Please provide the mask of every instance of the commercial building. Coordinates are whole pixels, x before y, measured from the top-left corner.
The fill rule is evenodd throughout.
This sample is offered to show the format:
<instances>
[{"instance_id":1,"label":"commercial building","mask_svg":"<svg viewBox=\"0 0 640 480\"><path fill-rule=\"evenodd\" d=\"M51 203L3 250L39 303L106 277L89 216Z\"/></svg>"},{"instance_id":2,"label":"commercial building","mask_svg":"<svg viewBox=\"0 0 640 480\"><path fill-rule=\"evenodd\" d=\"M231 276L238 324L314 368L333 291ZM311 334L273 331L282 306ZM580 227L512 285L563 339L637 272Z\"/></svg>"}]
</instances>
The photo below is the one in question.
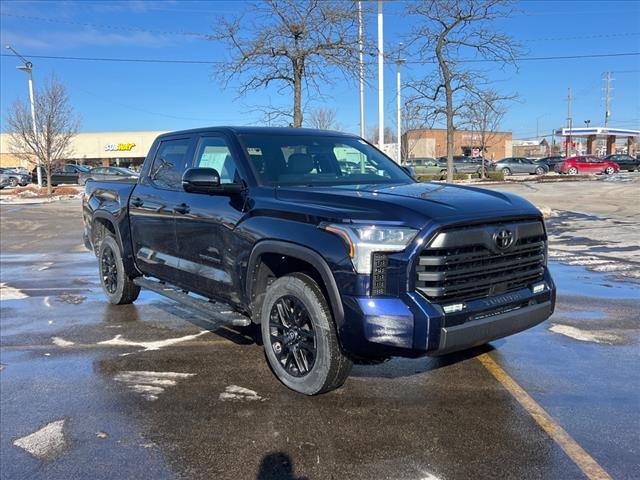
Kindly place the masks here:
<instances>
[{"instance_id":1,"label":"commercial building","mask_svg":"<svg viewBox=\"0 0 640 480\"><path fill-rule=\"evenodd\" d=\"M485 137L485 151L480 153L482 134L476 131L456 130L454 134L454 155L475 156L481 154L487 159L498 160L512 155L512 132L486 132ZM402 138L403 148L407 159L429 157L435 158L447 155L447 133L446 129L417 129L407 131Z\"/></svg>"},{"instance_id":2,"label":"commercial building","mask_svg":"<svg viewBox=\"0 0 640 480\"><path fill-rule=\"evenodd\" d=\"M640 130L606 127L589 127L581 128L562 128L554 131L554 135L563 137L562 148L563 152L569 144L569 154L583 153L601 155L606 155L620 153L625 153L634 156L638 149L638 141L640 138ZM584 140L585 148L581 149L576 140ZM620 139L623 143L621 144L617 143Z\"/></svg>"},{"instance_id":3,"label":"commercial building","mask_svg":"<svg viewBox=\"0 0 640 480\"><path fill-rule=\"evenodd\" d=\"M63 163L83 164L93 166L114 166L135 167L141 165L156 136L166 132L162 131L131 131L129 132L87 132L79 133L72 139L69 158L63 159ZM11 167L22 166L29 169L34 167L20 152L13 151L9 134L3 133L0 136L0 167Z\"/></svg>"},{"instance_id":4,"label":"commercial building","mask_svg":"<svg viewBox=\"0 0 640 480\"><path fill-rule=\"evenodd\" d=\"M540 141L534 140L513 140L512 145L512 156L515 157L541 158L551 154L549 144L545 138Z\"/></svg>"}]
</instances>

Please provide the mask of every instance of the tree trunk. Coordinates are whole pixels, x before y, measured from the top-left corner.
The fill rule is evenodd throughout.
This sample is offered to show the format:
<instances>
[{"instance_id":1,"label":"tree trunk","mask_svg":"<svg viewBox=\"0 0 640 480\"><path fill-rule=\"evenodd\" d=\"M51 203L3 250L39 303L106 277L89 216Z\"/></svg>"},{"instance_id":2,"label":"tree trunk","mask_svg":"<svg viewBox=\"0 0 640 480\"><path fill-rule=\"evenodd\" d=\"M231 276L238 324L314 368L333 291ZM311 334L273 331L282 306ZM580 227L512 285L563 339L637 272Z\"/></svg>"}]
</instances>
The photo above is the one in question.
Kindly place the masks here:
<instances>
[{"instance_id":1,"label":"tree trunk","mask_svg":"<svg viewBox=\"0 0 640 480\"><path fill-rule=\"evenodd\" d=\"M442 75L443 85L445 89L446 105L447 146L447 183L453 183L453 176L454 168L453 159L454 139L453 108L453 93L451 85L451 75L446 60L442 51L443 44L445 40L443 34L437 42L435 50L436 55Z\"/></svg>"},{"instance_id":2,"label":"tree trunk","mask_svg":"<svg viewBox=\"0 0 640 480\"><path fill-rule=\"evenodd\" d=\"M293 67L294 75L294 94L293 117L293 127L298 128L302 127L303 119L301 104L302 84L302 66L297 63L299 62L294 62L294 69Z\"/></svg>"},{"instance_id":3,"label":"tree trunk","mask_svg":"<svg viewBox=\"0 0 640 480\"><path fill-rule=\"evenodd\" d=\"M47 184L47 193L48 197L51 197L52 193L51 171L51 168L47 168L46 170Z\"/></svg>"}]
</instances>

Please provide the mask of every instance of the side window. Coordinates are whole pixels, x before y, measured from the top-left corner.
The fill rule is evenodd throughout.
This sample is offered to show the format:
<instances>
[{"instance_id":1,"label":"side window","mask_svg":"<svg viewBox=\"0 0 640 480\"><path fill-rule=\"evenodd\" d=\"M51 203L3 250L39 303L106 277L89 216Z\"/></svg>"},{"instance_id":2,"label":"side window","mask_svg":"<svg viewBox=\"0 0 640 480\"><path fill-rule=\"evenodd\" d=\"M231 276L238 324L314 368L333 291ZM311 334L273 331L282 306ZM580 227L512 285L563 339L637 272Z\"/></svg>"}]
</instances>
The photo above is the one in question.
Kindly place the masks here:
<instances>
[{"instance_id":1,"label":"side window","mask_svg":"<svg viewBox=\"0 0 640 480\"><path fill-rule=\"evenodd\" d=\"M67 173L75 173L75 170L73 166L71 165L64 165L62 172Z\"/></svg>"},{"instance_id":2,"label":"side window","mask_svg":"<svg viewBox=\"0 0 640 480\"><path fill-rule=\"evenodd\" d=\"M92 172L92 173L97 174L101 174L105 173L105 168L95 168Z\"/></svg>"},{"instance_id":3,"label":"side window","mask_svg":"<svg viewBox=\"0 0 640 480\"><path fill-rule=\"evenodd\" d=\"M193 167L206 168L213 168L219 172L221 184L237 183L239 180L237 173L236 164L232 156L229 148L224 138L220 137L204 137L200 139L196 153Z\"/></svg>"},{"instance_id":4,"label":"side window","mask_svg":"<svg viewBox=\"0 0 640 480\"><path fill-rule=\"evenodd\" d=\"M187 154L191 140L190 139L164 140L159 147L150 172L149 177L156 187L169 190L182 190L182 176L187 167L189 159L187 158Z\"/></svg>"}]
</instances>

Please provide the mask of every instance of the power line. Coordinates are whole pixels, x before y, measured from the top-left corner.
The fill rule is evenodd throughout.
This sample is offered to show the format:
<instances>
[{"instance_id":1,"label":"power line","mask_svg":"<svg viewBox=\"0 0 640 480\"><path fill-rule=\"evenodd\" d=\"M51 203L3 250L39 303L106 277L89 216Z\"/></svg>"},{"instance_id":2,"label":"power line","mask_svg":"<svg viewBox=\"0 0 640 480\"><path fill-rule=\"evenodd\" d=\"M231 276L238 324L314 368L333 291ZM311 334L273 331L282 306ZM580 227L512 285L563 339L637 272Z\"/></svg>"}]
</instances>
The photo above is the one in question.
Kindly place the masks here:
<instances>
[{"instance_id":1,"label":"power line","mask_svg":"<svg viewBox=\"0 0 640 480\"><path fill-rule=\"evenodd\" d=\"M175 59L159 59L125 58L93 57L78 57L64 56L42 55L26 55L24 57L57 60L84 61L119 62L138 63L157 63L180 64L206 64L204 65L226 64L227 62L217 60L197 60ZM536 61L559 60L614 57L639 56L640 52L623 52L621 53L587 54L583 55L548 56L546 57L520 57L512 59L515 61ZM456 62L459 63L501 63L503 60L483 59L463 59ZM410 61L411 64L425 64L434 62L418 61ZM12 54L1 53L0 56L5 57L12 57ZM374 62L364 62L368 64Z\"/></svg>"}]
</instances>

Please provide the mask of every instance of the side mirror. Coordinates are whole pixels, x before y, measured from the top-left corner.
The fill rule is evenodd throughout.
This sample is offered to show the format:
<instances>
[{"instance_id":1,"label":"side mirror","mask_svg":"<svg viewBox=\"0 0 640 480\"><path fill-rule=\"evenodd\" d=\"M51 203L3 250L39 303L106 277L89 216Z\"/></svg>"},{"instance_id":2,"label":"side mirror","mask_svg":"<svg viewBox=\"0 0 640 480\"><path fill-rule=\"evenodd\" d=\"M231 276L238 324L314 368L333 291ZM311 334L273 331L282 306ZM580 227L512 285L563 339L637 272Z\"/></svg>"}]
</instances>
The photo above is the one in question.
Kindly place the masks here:
<instances>
[{"instance_id":1,"label":"side mirror","mask_svg":"<svg viewBox=\"0 0 640 480\"><path fill-rule=\"evenodd\" d=\"M220 182L220 177L218 171L212 168L190 168L185 171L182 178L182 183L183 189L187 192L194 193L213 194L220 193L222 190Z\"/></svg>"}]
</instances>

